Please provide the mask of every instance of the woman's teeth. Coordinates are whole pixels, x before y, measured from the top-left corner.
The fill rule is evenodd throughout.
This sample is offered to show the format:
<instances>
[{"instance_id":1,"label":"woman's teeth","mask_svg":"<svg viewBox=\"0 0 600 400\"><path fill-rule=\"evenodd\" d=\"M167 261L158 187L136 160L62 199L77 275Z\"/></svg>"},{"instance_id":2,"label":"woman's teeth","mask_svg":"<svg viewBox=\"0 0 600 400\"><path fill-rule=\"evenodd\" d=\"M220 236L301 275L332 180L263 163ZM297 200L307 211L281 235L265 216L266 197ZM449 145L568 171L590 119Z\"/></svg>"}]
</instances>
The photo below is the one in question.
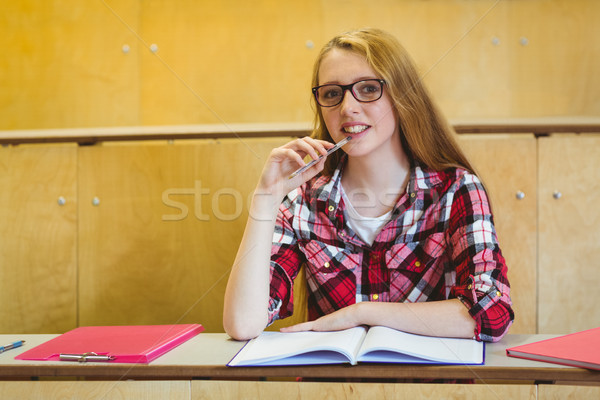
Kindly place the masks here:
<instances>
[{"instance_id":1,"label":"woman's teeth","mask_svg":"<svg viewBox=\"0 0 600 400\"><path fill-rule=\"evenodd\" d=\"M343 130L347 133L351 133L355 134L360 133L367 129L370 126L364 125L356 125L352 126L344 127Z\"/></svg>"}]
</instances>

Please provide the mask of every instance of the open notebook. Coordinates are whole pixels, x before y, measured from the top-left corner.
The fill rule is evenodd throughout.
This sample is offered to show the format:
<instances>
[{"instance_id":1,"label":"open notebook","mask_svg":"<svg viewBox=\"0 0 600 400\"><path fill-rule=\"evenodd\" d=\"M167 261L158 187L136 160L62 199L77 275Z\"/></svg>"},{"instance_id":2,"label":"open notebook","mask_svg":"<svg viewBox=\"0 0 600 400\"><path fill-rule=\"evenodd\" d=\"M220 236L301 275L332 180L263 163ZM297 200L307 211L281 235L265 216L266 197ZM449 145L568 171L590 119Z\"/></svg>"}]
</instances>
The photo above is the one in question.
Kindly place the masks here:
<instances>
[{"instance_id":1,"label":"open notebook","mask_svg":"<svg viewBox=\"0 0 600 400\"><path fill-rule=\"evenodd\" d=\"M294 333L264 332L258 337L249 341L242 349L227 365L232 366L275 366L349 363L354 365L360 362L434 364L484 364L484 344L471 339L443 338L417 335L379 326L369 328L357 327L337 332L300 332Z\"/></svg>"}]
</instances>

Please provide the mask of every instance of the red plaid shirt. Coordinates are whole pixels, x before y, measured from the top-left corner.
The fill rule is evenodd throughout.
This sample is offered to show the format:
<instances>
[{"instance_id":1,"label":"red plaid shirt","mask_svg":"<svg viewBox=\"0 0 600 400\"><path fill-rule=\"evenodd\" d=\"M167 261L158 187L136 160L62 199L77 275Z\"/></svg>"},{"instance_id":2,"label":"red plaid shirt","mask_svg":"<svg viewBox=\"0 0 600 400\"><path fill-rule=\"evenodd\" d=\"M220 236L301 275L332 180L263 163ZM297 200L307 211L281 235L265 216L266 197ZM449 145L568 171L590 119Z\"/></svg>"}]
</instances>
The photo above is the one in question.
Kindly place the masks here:
<instances>
[{"instance_id":1,"label":"red plaid shirt","mask_svg":"<svg viewBox=\"0 0 600 400\"><path fill-rule=\"evenodd\" d=\"M478 340L497 341L506 333L514 318L511 304L507 268L499 247L487 196L483 186L476 176L462 169L456 169L440 172L413 166L407 190L396 203L390 220L379 233L371 246L362 241L345 222L345 206L340 193L343 161L331 177L318 176L287 195L280 207L274 234L271 261L271 279L269 313L271 322L291 315L293 311L293 281L305 263L308 292L308 313L311 320L360 301L399 302L421 302L460 298L476 322L475 336Z\"/></svg>"}]
</instances>

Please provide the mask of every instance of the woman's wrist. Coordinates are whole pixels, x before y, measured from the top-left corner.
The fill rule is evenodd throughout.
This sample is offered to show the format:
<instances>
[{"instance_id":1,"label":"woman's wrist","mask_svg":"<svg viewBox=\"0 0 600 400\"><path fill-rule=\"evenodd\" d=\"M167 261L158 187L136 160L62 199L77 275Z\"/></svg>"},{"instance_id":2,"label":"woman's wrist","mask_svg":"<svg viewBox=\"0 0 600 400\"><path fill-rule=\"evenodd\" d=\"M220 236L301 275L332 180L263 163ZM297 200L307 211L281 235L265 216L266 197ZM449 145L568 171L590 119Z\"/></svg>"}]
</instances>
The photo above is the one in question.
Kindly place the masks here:
<instances>
[{"instance_id":1,"label":"woman's wrist","mask_svg":"<svg viewBox=\"0 0 600 400\"><path fill-rule=\"evenodd\" d=\"M354 304L353 316L354 320L354 326L366 325L370 325L368 316L369 312L369 302L360 302Z\"/></svg>"},{"instance_id":2,"label":"woman's wrist","mask_svg":"<svg viewBox=\"0 0 600 400\"><path fill-rule=\"evenodd\" d=\"M268 192L258 189L253 193L249 210L249 217L258 220L267 220L274 221L277 215L282 199L278 196Z\"/></svg>"}]
</instances>

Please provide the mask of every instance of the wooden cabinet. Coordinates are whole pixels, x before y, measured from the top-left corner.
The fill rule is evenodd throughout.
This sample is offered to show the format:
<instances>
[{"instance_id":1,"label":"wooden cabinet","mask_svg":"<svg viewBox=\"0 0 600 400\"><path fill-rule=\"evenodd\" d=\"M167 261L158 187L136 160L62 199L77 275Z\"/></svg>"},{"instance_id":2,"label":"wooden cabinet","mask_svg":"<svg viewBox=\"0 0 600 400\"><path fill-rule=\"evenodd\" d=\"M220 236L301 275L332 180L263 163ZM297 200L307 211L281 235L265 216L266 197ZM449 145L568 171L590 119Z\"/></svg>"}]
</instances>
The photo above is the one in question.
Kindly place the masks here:
<instances>
[{"instance_id":1,"label":"wooden cabinet","mask_svg":"<svg viewBox=\"0 0 600 400\"><path fill-rule=\"evenodd\" d=\"M511 287L511 297L515 314L515 321L509 332L514 333L535 333L537 321L536 260L536 235L537 179L536 140L533 135L460 135L460 143L484 184L491 202L499 242L508 267L508 276Z\"/></svg>"},{"instance_id":2,"label":"wooden cabinet","mask_svg":"<svg viewBox=\"0 0 600 400\"><path fill-rule=\"evenodd\" d=\"M77 211L78 205L76 193L77 175L77 145L23 145L16 147L0 147L0 246L0 333L59 333L76 327L77 296L76 291L77 261Z\"/></svg>"},{"instance_id":3,"label":"wooden cabinet","mask_svg":"<svg viewBox=\"0 0 600 400\"><path fill-rule=\"evenodd\" d=\"M600 256L600 135L571 135L565 134L536 138L526 135L465 135L460 137L461 142L486 185L491 198L500 243L507 261L516 317L511 333L569 333L596 327L600 324L600 311L597 306L600 299L600 271L598 267Z\"/></svg>"},{"instance_id":4,"label":"wooden cabinet","mask_svg":"<svg viewBox=\"0 0 600 400\"><path fill-rule=\"evenodd\" d=\"M249 196L253 191L266 157L272 148L286 142L289 138L235 139L174 142L107 144L80 148L79 171L80 224L79 235L79 321L81 325L108 324L142 324L201 323L210 332L222 332L223 295L247 218Z\"/></svg>"},{"instance_id":5,"label":"wooden cabinet","mask_svg":"<svg viewBox=\"0 0 600 400\"><path fill-rule=\"evenodd\" d=\"M222 332L223 293L247 217L249 198L270 149L289 141L288 137L256 138L106 142L92 146L69 144L41 144L0 147L0 286L0 332L60 333L80 325L202 323L209 332ZM555 135L537 138L530 134L464 134L458 138L489 192L501 247L507 261L516 319L510 333L567 333L600 325L598 308L600 277L597 266L600 253L599 177L600 135ZM305 319L306 313L300 306L292 319L278 322L272 329ZM303 293L304 280L297 281L295 293ZM306 301L296 296L297 305Z\"/></svg>"},{"instance_id":6,"label":"wooden cabinet","mask_svg":"<svg viewBox=\"0 0 600 400\"><path fill-rule=\"evenodd\" d=\"M556 135L539 139L539 206L538 281L539 333L568 333L600 326L600 233L600 135Z\"/></svg>"}]
</instances>

